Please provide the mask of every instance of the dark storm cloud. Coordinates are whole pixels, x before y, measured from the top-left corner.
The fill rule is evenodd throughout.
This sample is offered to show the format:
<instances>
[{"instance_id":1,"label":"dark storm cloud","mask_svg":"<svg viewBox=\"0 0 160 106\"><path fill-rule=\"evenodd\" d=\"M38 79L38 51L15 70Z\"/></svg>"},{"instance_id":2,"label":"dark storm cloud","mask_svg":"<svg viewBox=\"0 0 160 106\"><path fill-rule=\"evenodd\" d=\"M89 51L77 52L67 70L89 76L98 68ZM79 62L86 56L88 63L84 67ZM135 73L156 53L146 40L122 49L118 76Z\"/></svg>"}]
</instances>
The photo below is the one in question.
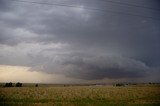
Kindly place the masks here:
<instances>
[{"instance_id":1,"label":"dark storm cloud","mask_svg":"<svg viewBox=\"0 0 160 106\"><path fill-rule=\"evenodd\" d=\"M69 72L66 73L67 75L72 77L86 79L91 79L89 80L98 79L109 78L113 79L122 78L135 78L144 77L146 73L147 69L148 70L146 65L145 67L145 64L135 60L118 57L93 57L89 59L74 59L74 61L66 62L65 63L66 67L71 67L67 70L69 70ZM71 73L70 71L71 70Z\"/></svg>"},{"instance_id":2,"label":"dark storm cloud","mask_svg":"<svg viewBox=\"0 0 160 106\"><path fill-rule=\"evenodd\" d=\"M95 0L89 3L86 3L91 1L73 1L71 0L67 2L62 0L61 1L69 5L74 4L83 8L72 8L49 5L43 5L27 3L21 3L8 0L0 0L0 44L1 48L0 53L0 64L19 65L24 65L32 67L32 70L39 70L50 73L64 74L69 77L73 77L83 79L92 79L115 78L134 78L145 77L149 71L151 73L152 68L159 67L160 63L160 36L160 21L149 18L118 14L107 12L89 10L83 9L86 7L114 11L130 13L137 15L150 16L160 19L159 11L151 9L127 6L101 1ZM139 5L144 5L147 7L151 7L159 9L158 5L160 1L154 0L155 1L145 0L141 1L137 0L132 1L122 0L119 2L133 3ZM54 1L48 0L49 4ZM60 1L55 1L55 3L59 3Z\"/></svg>"},{"instance_id":3,"label":"dark storm cloud","mask_svg":"<svg viewBox=\"0 0 160 106\"><path fill-rule=\"evenodd\" d=\"M5 0L0 0L0 11L5 11L9 9L9 5L8 7L9 3Z\"/></svg>"},{"instance_id":4,"label":"dark storm cloud","mask_svg":"<svg viewBox=\"0 0 160 106\"><path fill-rule=\"evenodd\" d=\"M32 67L34 68L30 70L36 70L45 71L45 70L49 73L63 74L69 77L83 79L91 80L109 78L113 79L122 78L137 78L142 77L142 78L146 76L148 71L150 68L148 67L143 63L137 60L132 59L123 57L105 56L95 57L97 56L83 56L83 57L72 54L73 55L62 55L53 59L54 60L48 60L44 65L40 66Z\"/></svg>"}]
</instances>

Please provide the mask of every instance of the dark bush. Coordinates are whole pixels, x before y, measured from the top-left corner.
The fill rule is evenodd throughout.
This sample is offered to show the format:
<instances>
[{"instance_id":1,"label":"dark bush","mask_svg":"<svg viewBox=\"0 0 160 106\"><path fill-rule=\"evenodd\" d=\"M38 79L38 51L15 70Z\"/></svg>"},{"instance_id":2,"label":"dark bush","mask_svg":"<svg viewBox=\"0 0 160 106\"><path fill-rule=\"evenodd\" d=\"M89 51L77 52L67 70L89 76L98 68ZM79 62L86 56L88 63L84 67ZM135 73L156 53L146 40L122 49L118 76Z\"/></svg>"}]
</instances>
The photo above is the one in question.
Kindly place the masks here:
<instances>
[{"instance_id":1,"label":"dark bush","mask_svg":"<svg viewBox=\"0 0 160 106\"><path fill-rule=\"evenodd\" d=\"M18 82L17 84L16 82L16 87L22 87L22 83Z\"/></svg>"},{"instance_id":2,"label":"dark bush","mask_svg":"<svg viewBox=\"0 0 160 106\"><path fill-rule=\"evenodd\" d=\"M4 87L13 87L12 82L8 83L6 83Z\"/></svg>"},{"instance_id":3,"label":"dark bush","mask_svg":"<svg viewBox=\"0 0 160 106\"><path fill-rule=\"evenodd\" d=\"M119 83L114 86L125 86L125 84L121 83Z\"/></svg>"},{"instance_id":4,"label":"dark bush","mask_svg":"<svg viewBox=\"0 0 160 106\"><path fill-rule=\"evenodd\" d=\"M35 87L38 87L38 84L36 84Z\"/></svg>"},{"instance_id":5,"label":"dark bush","mask_svg":"<svg viewBox=\"0 0 160 106\"><path fill-rule=\"evenodd\" d=\"M152 84L150 81L149 84Z\"/></svg>"}]
</instances>

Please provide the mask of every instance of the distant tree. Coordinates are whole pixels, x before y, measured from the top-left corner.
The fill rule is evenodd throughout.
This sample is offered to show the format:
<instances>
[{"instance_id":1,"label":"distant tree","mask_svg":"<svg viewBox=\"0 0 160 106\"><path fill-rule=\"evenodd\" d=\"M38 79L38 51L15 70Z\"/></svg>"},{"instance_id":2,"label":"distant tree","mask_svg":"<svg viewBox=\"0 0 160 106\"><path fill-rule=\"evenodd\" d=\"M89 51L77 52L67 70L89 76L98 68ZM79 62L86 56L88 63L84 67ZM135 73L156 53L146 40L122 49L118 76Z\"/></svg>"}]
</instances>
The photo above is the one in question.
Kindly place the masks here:
<instances>
[{"instance_id":1,"label":"distant tree","mask_svg":"<svg viewBox=\"0 0 160 106\"><path fill-rule=\"evenodd\" d=\"M36 84L35 87L38 87L38 84Z\"/></svg>"},{"instance_id":2,"label":"distant tree","mask_svg":"<svg viewBox=\"0 0 160 106\"><path fill-rule=\"evenodd\" d=\"M18 82L16 83L16 87L22 87L22 83Z\"/></svg>"},{"instance_id":3,"label":"distant tree","mask_svg":"<svg viewBox=\"0 0 160 106\"><path fill-rule=\"evenodd\" d=\"M13 87L12 82L8 83L6 83L4 87Z\"/></svg>"},{"instance_id":4,"label":"distant tree","mask_svg":"<svg viewBox=\"0 0 160 106\"><path fill-rule=\"evenodd\" d=\"M125 84L121 83L119 83L114 86L125 86Z\"/></svg>"},{"instance_id":5,"label":"distant tree","mask_svg":"<svg viewBox=\"0 0 160 106\"><path fill-rule=\"evenodd\" d=\"M9 83L7 83L3 86L5 87L9 87Z\"/></svg>"}]
</instances>

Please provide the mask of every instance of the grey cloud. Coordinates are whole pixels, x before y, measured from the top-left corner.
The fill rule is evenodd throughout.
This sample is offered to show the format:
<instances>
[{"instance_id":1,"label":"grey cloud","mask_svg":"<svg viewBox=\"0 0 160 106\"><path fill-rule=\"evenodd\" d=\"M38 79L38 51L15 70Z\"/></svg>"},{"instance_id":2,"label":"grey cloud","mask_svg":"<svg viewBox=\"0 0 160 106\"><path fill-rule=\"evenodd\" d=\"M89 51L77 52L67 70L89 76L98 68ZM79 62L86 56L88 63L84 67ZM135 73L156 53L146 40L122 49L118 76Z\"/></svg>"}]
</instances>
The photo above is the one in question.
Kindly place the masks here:
<instances>
[{"instance_id":1,"label":"grey cloud","mask_svg":"<svg viewBox=\"0 0 160 106\"><path fill-rule=\"evenodd\" d=\"M40 5L26 3L8 2L4 0L0 0L0 46L3 45L0 51L0 64L19 65L26 65L32 67L32 69L40 70L45 72L63 74L69 77L73 77L85 79L93 79L116 78L145 77L148 72L152 72L152 68L159 67L160 63L160 36L159 38L160 30L160 21L139 17L116 14L107 12L106 13L102 12L80 9L63 7ZM131 13L159 18L160 16L158 11L119 5L101 2L95 0L90 3L84 3L88 1L74 1L67 2L62 0L61 2L65 2L68 4L74 4L78 6L105 9L115 11L129 12ZM159 1L154 1L144 0L140 2L139 0L123 0L120 2L134 3L151 7L158 8ZM60 49L51 48L53 43L68 44L70 47L63 47ZM111 54L111 58L107 56ZM53 2L49 0L46 2ZM15 52L16 49L18 53Z\"/></svg>"},{"instance_id":2,"label":"grey cloud","mask_svg":"<svg viewBox=\"0 0 160 106\"><path fill-rule=\"evenodd\" d=\"M9 8L10 2L8 2L5 0L0 0L0 12L5 11L6 11L10 10L10 6Z\"/></svg>"},{"instance_id":3,"label":"grey cloud","mask_svg":"<svg viewBox=\"0 0 160 106\"><path fill-rule=\"evenodd\" d=\"M139 61L133 59L122 57L115 57L111 56L103 57L104 56L97 57L89 56L91 57L85 56L85 57L70 55L65 56L56 57L51 61L49 61L40 66L36 66L31 69L32 70L39 70L44 71L48 73L53 73L65 75L69 77L74 78L89 80L93 80L100 79L109 78L113 79L122 78L137 78L142 77L142 78L146 76L149 69L145 64Z\"/></svg>"},{"instance_id":4,"label":"grey cloud","mask_svg":"<svg viewBox=\"0 0 160 106\"><path fill-rule=\"evenodd\" d=\"M15 39L12 34L6 31L4 28L0 27L1 28L0 31L0 43L3 44L13 45L17 43L16 37Z\"/></svg>"}]
</instances>

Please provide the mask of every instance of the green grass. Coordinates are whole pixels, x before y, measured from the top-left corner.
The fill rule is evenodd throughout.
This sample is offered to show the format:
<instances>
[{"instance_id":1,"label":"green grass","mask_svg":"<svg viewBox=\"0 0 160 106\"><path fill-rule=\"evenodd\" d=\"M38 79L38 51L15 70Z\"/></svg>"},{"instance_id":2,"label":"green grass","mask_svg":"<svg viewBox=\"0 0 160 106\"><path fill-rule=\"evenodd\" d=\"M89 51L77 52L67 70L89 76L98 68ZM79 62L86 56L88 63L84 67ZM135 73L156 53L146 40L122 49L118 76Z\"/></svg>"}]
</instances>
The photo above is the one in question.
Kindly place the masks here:
<instances>
[{"instance_id":1,"label":"green grass","mask_svg":"<svg viewBox=\"0 0 160 106\"><path fill-rule=\"evenodd\" d=\"M19 88L15 87L7 88L0 88L0 106L129 106L160 106L160 87L158 86L154 86L130 87L132 86L124 87L117 87L97 86L80 86L64 87L60 86L62 87L23 87Z\"/></svg>"}]
</instances>

